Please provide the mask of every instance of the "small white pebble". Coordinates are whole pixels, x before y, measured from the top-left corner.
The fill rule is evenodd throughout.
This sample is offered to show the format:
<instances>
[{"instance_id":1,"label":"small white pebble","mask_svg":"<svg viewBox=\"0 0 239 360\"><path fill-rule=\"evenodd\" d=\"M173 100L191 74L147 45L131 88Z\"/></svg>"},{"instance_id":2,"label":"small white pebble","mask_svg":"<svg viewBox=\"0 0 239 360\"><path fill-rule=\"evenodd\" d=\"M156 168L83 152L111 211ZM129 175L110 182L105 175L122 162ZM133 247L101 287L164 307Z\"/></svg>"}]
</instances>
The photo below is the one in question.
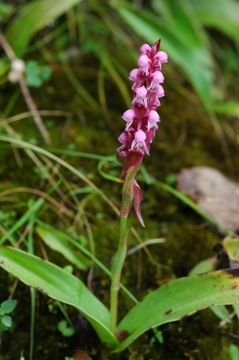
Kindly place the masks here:
<instances>
[{"instance_id":1,"label":"small white pebble","mask_svg":"<svg viewBox=\"0 0 239 360\"><path fill-rule=\"evenodd\" d=\"M11 66L12 71L22 74L25 70L25 64L23 60L21 59L16 59L12 61Z\"/></svg>"},{"instance_id":2,"label":"small white pebble","mask_svg":"<svg viewBox=\"0 0 239 360\"><path fill-rule=\"evenodd\" d=\"M8 79L11 83L15 83L19 81L21 76L21 74L19 77L19 73L18 73L14 71L10 71L8 74Z\"/></svg>"}]
</instances>

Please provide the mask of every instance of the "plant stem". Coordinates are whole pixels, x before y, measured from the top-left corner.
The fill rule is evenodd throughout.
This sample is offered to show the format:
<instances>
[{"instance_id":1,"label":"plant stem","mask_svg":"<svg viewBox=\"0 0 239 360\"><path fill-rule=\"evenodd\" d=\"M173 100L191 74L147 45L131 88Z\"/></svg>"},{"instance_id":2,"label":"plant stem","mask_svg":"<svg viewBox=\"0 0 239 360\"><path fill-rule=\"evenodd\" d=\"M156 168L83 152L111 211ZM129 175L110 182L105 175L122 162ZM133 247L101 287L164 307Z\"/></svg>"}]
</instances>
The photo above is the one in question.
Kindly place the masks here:
<instances>
[{"instance_id":1,"label":"plant stem","mask_svg":"<svg viewBox=\"0 0 239 360\"><path fill-rule=\"evenodd\" d=\"M119 292L121 275L123 266L127 251L127 247L128 229L127 223L128 217L122 216L120 218L120 234L118 248L114 256L112 261L111 280L110 304L110 328L113 333L116 329L117 320L118 300L118 294Z\"/></svg>"}]
</instances>

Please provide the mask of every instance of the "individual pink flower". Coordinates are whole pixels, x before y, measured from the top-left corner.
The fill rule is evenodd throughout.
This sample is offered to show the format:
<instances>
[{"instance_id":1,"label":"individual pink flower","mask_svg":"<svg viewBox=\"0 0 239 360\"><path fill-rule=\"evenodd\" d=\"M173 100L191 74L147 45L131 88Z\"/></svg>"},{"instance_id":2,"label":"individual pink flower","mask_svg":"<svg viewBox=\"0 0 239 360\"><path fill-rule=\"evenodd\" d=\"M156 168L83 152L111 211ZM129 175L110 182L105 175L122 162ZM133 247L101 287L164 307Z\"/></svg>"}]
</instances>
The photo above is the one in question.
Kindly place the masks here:
<instances>
[{"instance_id":1,"label":"individual pink flower","mask_svg":"<svg viewBox=\"0 0 239 360\"><path fill-rule=\"evenodd\" d=\"M150 147L156 132L160 118L156 111L160 104L160 100L164 95L164 89L162 85L164 81L164 77L161 71L162 65L168 61L168 57L165 51L160 51L160 41L157 41L152 47L148 44L143 44L140 49L140 55L137 62L138 68L133 69L129 74L129 78L133 83L132 89L134 94L133 97L131 109L124 112L122 117L126 124L125 129L118 139L121 145L117 150L118 156L125 158L124 164L121 176L125 177L125 181L131 181L133 183L127 188L132 190L132 203L128 208L124 206L124 212L123 216L127 216L130 210L131 206L134 206L136 214L140 222L144 226L143 220L140 209L140 204L143 198L142 192L138 184L134 178L142 162L144 155L149 155ZM127 174L132 174L128 177L131 180L127 180Z\"/></svg>"}]
</instances>

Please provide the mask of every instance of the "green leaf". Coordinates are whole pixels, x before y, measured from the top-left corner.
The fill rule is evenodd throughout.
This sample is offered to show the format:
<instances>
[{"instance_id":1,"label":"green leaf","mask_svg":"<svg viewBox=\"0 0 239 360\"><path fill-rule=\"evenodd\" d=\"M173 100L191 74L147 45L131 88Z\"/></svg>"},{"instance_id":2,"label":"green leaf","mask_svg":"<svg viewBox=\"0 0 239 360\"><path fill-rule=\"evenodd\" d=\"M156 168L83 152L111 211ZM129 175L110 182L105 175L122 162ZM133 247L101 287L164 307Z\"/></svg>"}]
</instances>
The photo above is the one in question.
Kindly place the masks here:
<instances>
[{"instance_id":1,"label":"green leaf","mask_svg":"<svg viewBox=\"0 0 239 360\"><path fill-rule=\"evenodd\" d=\"M109 269L83 245L82 243L83 242L73 238L67 234L63 234L64 237L68 243L69 243L75 248L79 250L88 258L94 263L98 266L99 270L100 269L110 277L111 273ZM127 296L135 303L137 303L137 300L133 294L122 284L120 284L121 289L122 289ZM49 230L51 233L52 229L54 232L54 229L50 226L37 219L37 223L44 229Z\"/></svg>"},{"instance_id":2,"label":"green leaf","mask_svg":"<svg viewBox=\"0 0 239 360\"><path fill-rule=\"evenodd\" d=\"M8 315L4 315L4 316L0 318L1 323L8 328L10 328L12 325L12 318Z\"/></svg>"},{"instance_id":3,"label":"green leaf","mask_svg":"<svg viewBox=\"0 0 239 360\"><path fill-rule=\"evenodd\" d=\"M125 102L128 107L130 106L130 98L131 98L127 87L125 83L121 77L119 73L115 67L108 53L101 50L100 53L100 58L105 68L112 78L120 91Z\"/></svg>"},{"instance_id":4,"label":"green leaf","mask_svg":"<svg viewBox=\"0 0 239 360\"><path fill-rule=\"evenodd\" d=\"M37 31L43 28L50 22L54 20L66 12L72 7L81 2L82 0L40 0L36 1L32 1L27 3L17 15L13 21L8 28L6 34L7 38L17 55L20 56L24 54L30 41Z\"/></svg>"},{"instance_id":5,"label":"green leaf","mask_svg":"<svg viewBox=\"0 0 239 360\"><path fill-rule=\"evenodd\" d=\"M209 52L207 52L206 48L209 44L206 33L205 33L200 21L199 21L191 4L189 0L165 0L157 1L153 2L155 6L163 16L164 20L168 24L175 29L174 33L176 37L186 45L191 45L196 52L200 50L198 54L201 58L201 62L207 66L211 66L211 57Z\"/></svg>"},{"instance_id":6,"label":"green leaf","mask_svg":"<svg viewBox=\"0 0 239 360\"><path fill-rule=\"evenodd\" d=\"M0 21L4 20L7 17L12 13L14 6L10 4L4 3L1 1L0 2Z\"/></svg>"},{"instance_id":7,"label":"green leaf","mask_svg":"<svg viewBox=\"0 0 239 360\"><path fill-rule=\"evenodd\" d=\"M215 257L211 257L213 258L210 258L203 260L195 265L191 270L189 273L189 275L196 275L205 273L211 271L215 270L217 262L216 258Z\"/></svg>"},{"instance_id":8,"label":"green leaf","mask_svg":"<svg viewBox=\"0 0 239 360\"><path fill-rule=\"evenodd\" d=\"M233 307L234 312L237 318L239 319L239 304L234 304Z\"/></svg>"},{"instance_id":9,"label":"green leaf","mask_svg":"<svg viewBox=\"0 0 239 360\"><path fill-rule=\"evenodd\" d=\"M6 58L2 58L4 59L0 59L0 78L4 76L9 70L9 63Z\"/></svg>"},{"instance_id":10,"label":"green leaf","mask_svg":"<svg viewBox=\"0 0 239 360\"><path fill-rule=\"evenodd\" d=\"M239 350L237 346L233 344L231 344L229 348L230 358L230 360L238 360L239 358Z\"/></svg>"},{"instance_id":11,"label":"green leaf","mask_svg":"<svg viewBox=\"0 0 239 360\"><path fill-rule=\"evenodd\" d=\"M216 257L213 257L203 260L194 266L189 273L189 275L197 275L205 273L211 271L215 270L217 264L217 260ZM213 306L215 307L211 307L211 309L217 317L225 322L230 322L231 318L229 313L225 306Z\"/></svg>"},{"instance_id":12,"label":"green leaf","mask_svg":"<svg viewBox=\"0 0 239 360\"><path fill-rule=\"evenodd\" d=\"M223 245L223 247L227 254L231 262L234 263L239 264L239 237L232 238L229 236L225 238L222 243Z\"/></svg>"},{"instance_id":13,"label":"green leaf","mask_svg":"<svg viewBox=\"0 0 239 360\"><path fill-rule=\"evenodd\" d=\"M115 346L118 342L115 336L109 329L109 311L86 287L81 280L57 266L49 262L43 260L37 257L16 249L4 247L0 246L0 266L7 271L18 278L27 285L39 289L55 300L71 305L78 309L82 313L95 329L101 340L110 346Z\"/></svg>"},{"instance_id":14,"label":"green leaf","mask_svg":"<svg viewBox=\"0 0 239 360\"><path fill-rule=\"evenodd\" d=\"M187 41L182 35L181 37L179 31L176 32L171 24L166 22L160 18L152 15L144 11L138 10L132 6L127 6L123 5L117 8L123 19L133 28L135 32L142 36L147 42L154 43L158 38L162 38L162 49L168 52L169 58L179 65L179 66L187 76L197 92L206 108L211 110L213 96L212 91L212 72L213 64L210 54L207 50L195 35L187 38ZM187 13L182 13L183 19L187 18Z\"/></svg>"},{"instance_id":15,"label":"green leaf","mask_svg":"<svg viewBox=\"0 0 239 360\"><path fill-rule=\"evenodd\" d=\"M68 237L67 235L66 235L62 232L51 227L39 225L36 227L36 231L43 241L52 249L60 253L61 254L69 261L80 269L83 270L87 269L90 263L90 261L83 256L79 251L73 250L72 249L69 244Z\"/></svg>"},{"instance_id":16,"label":"green leaf","mask_svg":"<svg viewBox=\"0 0 239 360\"><path fill-rule=\"evenodd\" d=\"M219 113L225 114L231 116L239 117L239 103L237 102L227 102L219 104L214 104L214 110Z\"/></svg>"},{"instance_id":17,"label":"green leaf","mask_svg":"<svg viewBox=\"0 0 239 360\"><path fill-rule=\"evenodd\" d=\"M229 312L225 306L213 306L215 307L211 307L211 309L217 317L225 323L230 323L231 321L231 316Z\"/></svg>"},{"instance_id":18,"label":"green leaf","mask_svg":"<svg viewBox=\"0 0 239 360\"><path fill-rule=\"evenodd\" d=\"M58 329L62 334L63 336L68 337L72 337L70 336L74 335L75 331L73 327L69 327L66 321L67 320L63 320L58 323Z\"/></svg>"},{"instance_id":19,"label":"green leaf","mask_svg":"<svg viewBox=\"0 0 239 360\"><path fill-rule=\"evenodd\" d=\"M27 84L30 86L38 88L39 87L43 84L45 80L49 79L51 75L51 70L48 65L41 65L36 61L31 60L26 62L26 76Z\"/></svg>"},{"instance_id":20,"label":"green leaf","mask_svg":"<svg viewBox=\"0 0 239 360\"><path fill-rule=\"evenodd\" d=\"M9 300L7 300L1 303L0 310L1 311L5 314L9 314L10 313L14 310L17 304L17 300L11 299Z\"/></svg>"},{"instance_id":21,"label":"green leaf","mask_svg":"<svg viewBox=\"0 0 239 360\"><path fill-rule=\"evenodd\" d=\"M190 0L195 12L202 23L203 24L210 27L213 27L223 32L234 39L234 40L239 41L239 2L232 0Z\"/></svg>"},{"instance_id":22,"label":"green leaf","mask_svg":"<svg viewBox=\"0 0 239 360\"><path fill-rule=\"evenodd\" d=\"M224 271L217 271L203 275L193 276L172 281L167 284L162 286L158 289L147 296L126 315L120 323L118 330L128 332L129 336L118 346L117 351L120 351L126 348L143 333L150 329L166 323L177 321L198 311L213 306L234 304L239 302L239 273L237 269Z\"/></svg>"}]
</instances>

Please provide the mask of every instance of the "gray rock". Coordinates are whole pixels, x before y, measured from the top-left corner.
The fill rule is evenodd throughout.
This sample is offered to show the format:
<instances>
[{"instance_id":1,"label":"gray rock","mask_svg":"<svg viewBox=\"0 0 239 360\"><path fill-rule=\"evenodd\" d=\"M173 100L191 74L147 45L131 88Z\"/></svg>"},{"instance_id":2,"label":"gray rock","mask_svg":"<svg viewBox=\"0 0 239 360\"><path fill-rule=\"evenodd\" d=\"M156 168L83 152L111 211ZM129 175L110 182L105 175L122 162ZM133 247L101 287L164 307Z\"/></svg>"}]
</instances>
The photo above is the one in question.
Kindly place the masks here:
<instances>
[{"instance_id":1,"label":"gray rock","mask_svg":"<svg viewBox=\"0 0 239 360\"><path fill-rule=\"evenodd\" d=\"M215 169L208 167L192 167L194 168L185 169L181 171L177 178L177 188L193 200L203 210L211 217L213 218L218 225L219 231L224 233L226 228L234 232L239 232L239 185L232 181Z\"/></svg>"}]
</instances>

